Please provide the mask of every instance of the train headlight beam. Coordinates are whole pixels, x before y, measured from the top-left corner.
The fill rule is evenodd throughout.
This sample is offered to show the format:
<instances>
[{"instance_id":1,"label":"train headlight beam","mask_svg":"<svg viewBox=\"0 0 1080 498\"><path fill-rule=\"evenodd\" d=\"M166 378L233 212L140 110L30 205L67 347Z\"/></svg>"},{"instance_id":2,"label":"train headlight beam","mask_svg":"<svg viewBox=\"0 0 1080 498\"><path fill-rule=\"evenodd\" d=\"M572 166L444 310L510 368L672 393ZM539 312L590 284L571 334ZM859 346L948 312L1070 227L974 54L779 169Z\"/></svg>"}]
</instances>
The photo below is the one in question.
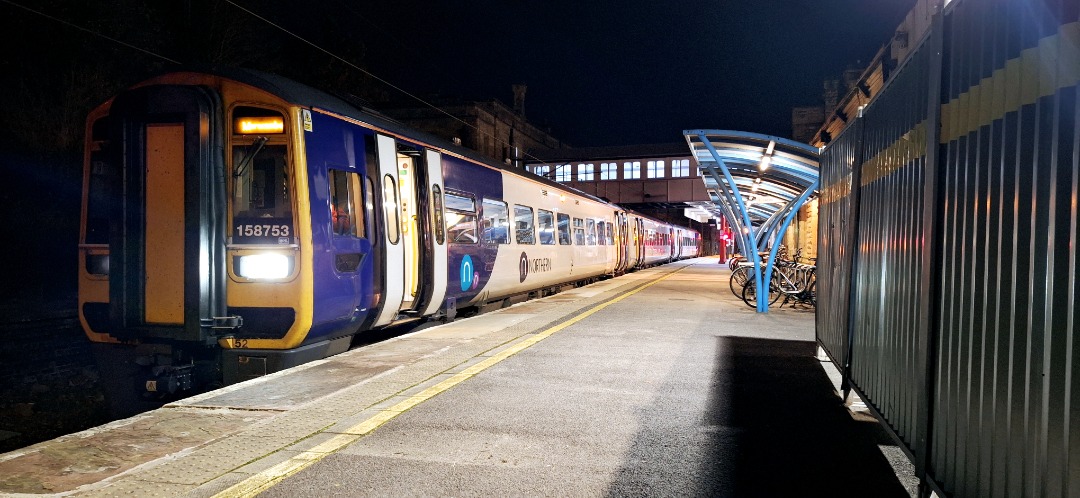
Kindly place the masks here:
<instances>
[{"instance_id":1,"label":"train headlight beam","mask_svg":"<svg viewBox=\"0 0 1080 498\"><path fill-rule=\"evenodd\" d=\"M290 258L286 255L274 253L264 253L239 256L236 273L243 278L256 279L280 279L288 277L290 273Z\"/></svg>"}]
</instances>

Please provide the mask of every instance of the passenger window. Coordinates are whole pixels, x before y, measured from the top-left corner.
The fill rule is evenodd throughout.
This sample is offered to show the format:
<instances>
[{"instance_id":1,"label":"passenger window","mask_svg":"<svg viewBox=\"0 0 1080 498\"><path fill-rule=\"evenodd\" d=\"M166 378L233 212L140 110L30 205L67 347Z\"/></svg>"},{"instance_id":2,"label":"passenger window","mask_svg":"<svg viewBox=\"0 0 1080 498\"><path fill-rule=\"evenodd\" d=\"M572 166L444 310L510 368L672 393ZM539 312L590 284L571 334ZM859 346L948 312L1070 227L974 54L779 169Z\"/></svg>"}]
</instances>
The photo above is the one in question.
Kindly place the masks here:
<instances>
[{"instance_id":1,"label":"passenger window","mask_svg":"<svg viewBox=\"0 0 1080 498\"><path fill-rule=\"evenodd\" d=\"M574 244L583 246L586 243L584 225L584 220L579 218L573 218L574 230Z\"/></svg>"},{"instance_id":2,"label":"passenger window","mask_svg":"<svg viewBox=\"0 0 1080 498\"><path fill-rule=\"evenodd\" d=\"M586 220L587 226L587 244L591 246L597 245L597 240L596 221L592 219Z\"/></svg>"},{"instance_id":3,"label":"passenger window","mask_svg":"<svg viewBox=\"0 0 1080 498\"><path fill-rule=\"evenodd\" d=\"M476 223L477 218L475 200L465 196L446 192L444 199L446 211L446 223L447 237L450 243L457 244L474 244L478 242Z\"/></svg>"},{"instance_id":4,"label":"passenger window","mask_svg":"<svg viewBox=\"0 0 1080 498\"><path fill-rule=\"evenodd\" d=\"M514 205L515 223L515 237L518 244L535 244L535 231L533 213L532 208L519 205Z\"/></svg>"},{"instance_id":5,"label":"passenger window","mask_svg":"<svg viewBox=\"0 0 1080 498\"><path fill-rule=\"evenodd\" d=\"M363 201L362 186L359 173L331 169L328 176L330 192L330 209L332 233L339 236L366 237L365 218L360 207L366 205Z\"/></svg>"},{"instance_id":6,"label":"passenger window","mask_svg":"<svg viewBox=\"0 0 1080 498\"><path fill-rule=\"evenodd\" d=\"M397 191L394 179L391 175L384 175L383 188L384 211L386 219L386 235L390 244L396 245L399 240L400 227Z\"/></svg>"},{"instance_id":7,"label":"passenger window","mask_svg":"<svg viewBox=\"0 0 1080 498\"><path fill-rule=\"evenodd\" d=\"M482 216L483 218L483 225L482 240L487 243L504 244L510 243L508 210L507 206L504 202L485 199L482 204L483 208Z\"/></svg>"},{"instance_id":8,"label":"passenger window","mask_svg":"<svg viewBox=\"0 0 1080 498\"><path fill-rule=\"evenodd\" d=\"M554 212L538 209L537 213L539 229L539 234L540 244L545 245L551 245L555 244L554 222Z\"/></svg>"},{"instance_id":9,"label":"passenger window","mask_svg":"<svg viewBox=\"0 0 1080 498\"><path fill-rule=\"evenodd\" d=\"M557 217L559 240L559 245L570 245L571 243L570 217L566 214L558 213Z\"/></svg>"},{"instance_id":10,"label":"passenger window","mask_svg":"<svg viewBox=\"0 0 1080 498\"><path fill-rule=\"evenodd\" d=\"M615 245L613 234L613 223L606 223L606 239L608 245Z\"/></svg>"}]
</instances>

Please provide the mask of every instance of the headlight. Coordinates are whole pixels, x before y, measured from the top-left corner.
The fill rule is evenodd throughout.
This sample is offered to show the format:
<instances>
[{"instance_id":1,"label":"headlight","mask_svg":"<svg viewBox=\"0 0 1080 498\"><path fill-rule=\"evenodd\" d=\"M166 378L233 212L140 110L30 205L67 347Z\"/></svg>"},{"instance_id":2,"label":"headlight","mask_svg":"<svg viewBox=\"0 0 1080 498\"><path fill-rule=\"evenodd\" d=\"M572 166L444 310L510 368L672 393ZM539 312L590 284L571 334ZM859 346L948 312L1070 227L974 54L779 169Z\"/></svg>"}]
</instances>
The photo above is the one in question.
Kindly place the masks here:
<instances>
[{"instance_id":1,"label":"headlight","mask_svg":"<svg viewBox=\"0 0 1080 498\"><path fill-rule=\"evenodd\" d=\"M289 276L291 269L291 258L282 254L266 253L268 254L256 254L240 256L236 258L236 271L239 276L251 279L281 279Z\"/></svg>"}]
</instances>

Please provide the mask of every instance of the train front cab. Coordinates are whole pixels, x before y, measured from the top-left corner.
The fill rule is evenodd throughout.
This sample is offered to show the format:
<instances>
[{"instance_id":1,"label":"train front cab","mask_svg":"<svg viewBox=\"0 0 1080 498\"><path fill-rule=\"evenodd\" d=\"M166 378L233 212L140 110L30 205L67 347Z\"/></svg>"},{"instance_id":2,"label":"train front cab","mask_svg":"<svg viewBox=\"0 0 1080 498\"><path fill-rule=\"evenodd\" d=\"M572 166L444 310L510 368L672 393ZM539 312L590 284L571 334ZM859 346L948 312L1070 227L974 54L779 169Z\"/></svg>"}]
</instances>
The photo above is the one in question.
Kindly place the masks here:
<instances>
[{"instance_id":1,"label":"train front cab","mask_svg":"<svg viewBox=\"0 0 1080 498\"><path fill-rule=\"evenodd\" d=\"M310 273L300 273L303 281L297 314L306 318L305 327L293 336L293 329L278 341L243 340L246 325L235 332L232 340L219 342L225 349L225 382L230 383L255 377L343 352L349 347L355 333L440 313L446 286L446 245L444 224L442 162L440 153L346 115L325 109L294 107L290 115L297 119L294 138L296 188L304 239L310 241Z\"/></svg>"},{"instance_id":2,"label":"train front cab","mask_svg":"<svg viewBox=\"0 0 1080 498\"><path fill-rule=\"evenodd\" d=\"M258 347L259 343L301 342L310 322L303 305L304 275L311 275L304 255L304 218L294 214L305 207L294 166L290 115L286 103L253 90L204 76L197 84L147 84L125 92L93 112L88 123L79 255L79 314L107 383L117 383L109 398L127 407L142 398L159 398L197 386L214 386L222 377L221 347ZM259 105L240 105L245 101L258 101Z\"/></svg>"},{"instance_id":3,"label":"train front cab","mask_svg":"<svg viewBox=\"0 0 1080 498\"><path fill-rule=\"evenodd\" d=\"M243 340L246 325L235 332L232 339L219 342L224 349L225 383L234 383L346 351L357 332L440 314L445 297L447 265L443 201L442 154L343 114L323 109L298 107L290 114L297 118L295 170L304 239L310 240L310 274L301 273L303 284L297 314L306 318L306 328L293 336L292 329L278 341Z\"/></svg>"}]
</instances>

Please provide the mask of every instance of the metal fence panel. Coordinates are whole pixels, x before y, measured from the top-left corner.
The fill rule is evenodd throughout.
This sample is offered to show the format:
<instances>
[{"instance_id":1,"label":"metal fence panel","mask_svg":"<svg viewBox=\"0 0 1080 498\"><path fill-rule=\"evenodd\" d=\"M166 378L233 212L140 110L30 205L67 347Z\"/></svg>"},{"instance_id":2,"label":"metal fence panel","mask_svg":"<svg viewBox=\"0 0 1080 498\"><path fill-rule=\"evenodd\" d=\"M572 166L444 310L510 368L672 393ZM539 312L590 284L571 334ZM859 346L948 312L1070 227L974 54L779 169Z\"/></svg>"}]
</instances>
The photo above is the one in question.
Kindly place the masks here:
<instances>
[{"instance_id":1,"label":"metal fence panel","mask_svg":"<svg viewBox=\"0 0 1080 498\"><path fill-rule=\"evenodd\" d=\"M899 438L911 448L917 423L918 395L921 389L914 371L922 365L917 356L917 316L920 282L920 257L923 251L922 230L922 198L928 102L929 51L920 46L896 73L885 90L863 113L863 157L867 158L862 167L859 238L854 275L856 287L850 380Z\"/></svg>"},{"instance_id":2,"label":"metal fence panel","mask_svg":"<svg viewBox=\"0 0 1080 498\"><path fill-rule=\"evenodd\" d=\"M928 473L941 489L957 496L1060 496L1080 492L1076 478L1069 475L1072 416L1075 255L1077 138L1076 72L1080 62L1076 1L967 0L954 2L945 14L944 27L947 34L941 176L945 213L942 227L943 261L934 407L932 415L933 436Z\"/></svg>"},{"instance_id":3,"label":"metal fence panel","mask_svg":"<svg viewBox=\"0 0 1080 498\"><path fill-rule=\"evenodd\" d=\"M854 220L852 216L853 206L857 201L850 188L853 177L853 165L861 164L861 125L857 120L831 143L821 156L819 177L823 186L819 203L819 215L818 226L819 236L816 289L818 303L816 321L818 341L837 365L846 365L848 358L848 325L851 258L853 254Z\"/></svg>"},{"instance_id":4,"label":"metal fence panel","mask_svg":"<svg viewBox=\"0 0 1080 498\"><path fill-rule=\"evenodd\" d=\"M862 178L854 191L838 196L824 188L821 226L822 268L828 269L828 288L819 293L818 338L832 356L850 364L844 374L912 455L931 487L951 496L1063 496L1080 494L1080 423L1075 373L1080 373L1074 312L1077 295L1077 238L1080 173L1080 3L1075 0L953 0L934 26L932 51L920 46L858 119L860 149L852 153L850 141L833 143L823 152L822 177L826 186L843 174L844 160L852 160ZM858 232L837 240L831 223L858 219ZM851 302L840 303L845 277L853 286ZM851 261L838 257L853 239L858 243ZM853 207L842 202L852 197L859 201Z\"/></svg>"}]
</instances>

